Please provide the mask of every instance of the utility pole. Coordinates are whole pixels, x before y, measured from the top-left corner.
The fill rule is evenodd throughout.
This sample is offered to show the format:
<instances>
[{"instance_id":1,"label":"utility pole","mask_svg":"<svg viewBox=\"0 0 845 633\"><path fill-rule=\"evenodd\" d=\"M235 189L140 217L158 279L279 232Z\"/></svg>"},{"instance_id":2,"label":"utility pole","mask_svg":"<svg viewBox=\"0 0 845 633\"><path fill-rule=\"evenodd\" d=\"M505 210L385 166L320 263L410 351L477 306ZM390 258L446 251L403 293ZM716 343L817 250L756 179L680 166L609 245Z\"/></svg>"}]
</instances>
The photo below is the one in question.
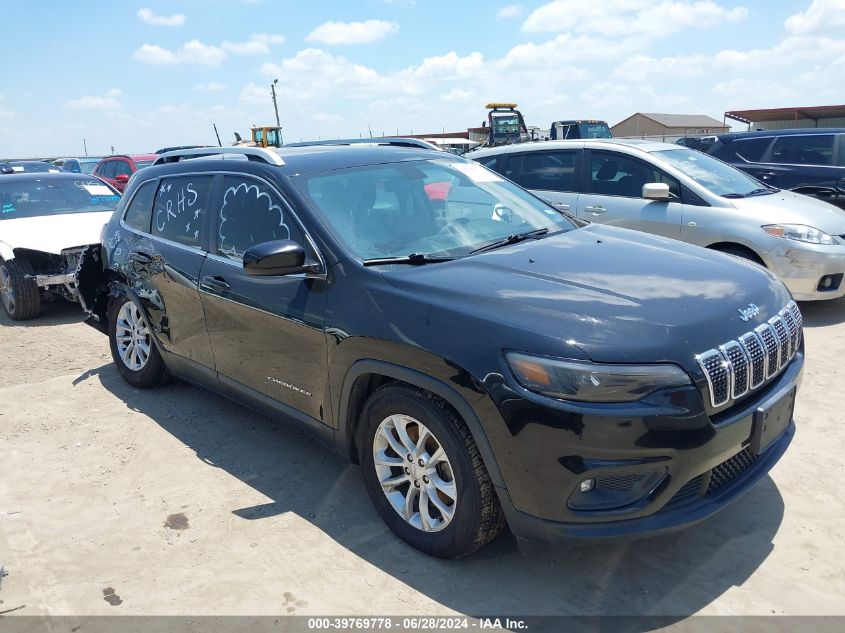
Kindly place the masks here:
<instances>
[{"instance_id":1,"label":"utility pole","mask_svg":"<svg viewBox=\"0 0 845 633\"><path fill-rule=\"evenodd\" d=\"M222 143L220 139L218 131L216 125L216 123L213 123L213 127L217 138L219 148L220 147L222 147Z\"/></svg>"},{"instance_id":2,"label":"utility pole","mask_svg":"<svg viewBox=\"0 0 845 633\"><path fill-rule=\"evenodd\" d=\"M280 127L280 121L277 103L277 99L275 87L278 82L278 79L274 79L273 83L271 85L271 89L274 108L277 126Z\"/></svg>"},{"instance_id":3,"label":"utility pole","mask_svg":"<svg viewBox=\"0 0 845 633\"><path fill-rule=\"evenodd\" d=\"M83 137L84 152L86 157L88 156L87 145L86 139L84 138Z\"/></svg>"}]
</instances>

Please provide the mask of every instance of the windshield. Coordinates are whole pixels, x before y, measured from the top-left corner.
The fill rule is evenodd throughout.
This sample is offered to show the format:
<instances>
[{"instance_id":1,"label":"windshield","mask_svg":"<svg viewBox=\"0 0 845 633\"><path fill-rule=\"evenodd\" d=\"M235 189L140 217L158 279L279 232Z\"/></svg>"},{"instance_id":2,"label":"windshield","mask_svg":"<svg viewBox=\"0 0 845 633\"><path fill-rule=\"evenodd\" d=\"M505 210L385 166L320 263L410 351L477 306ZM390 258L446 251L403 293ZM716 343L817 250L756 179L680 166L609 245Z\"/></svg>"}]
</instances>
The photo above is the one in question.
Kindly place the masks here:
<instances>
[{"instance_id":1,"label":"windshield","mask_svg":"<svg viewBox=\"0 0 845 633\"><path fill-rule=\"evenodd\" d=\"M107 211L113 211L120 198L114 191L100 181L93 179L76 180L63 178L58 179L46 178L16 179L12 182L0 180L0 220L15 219L49 215Z\"/></svg>"},{"instance_id":2,"label":"windshield","mask_svg":"<svg viewBox=\"0 0 845 633\"><path fill-rule=\"evenodd\" d=\"M773 192L775 188L767 188L764 184L741 171L734 168L706 154L691 149L674 149L655 152L656 156L676 168L695 181L716 195L732 197L744 197L750 193Z\"/></svg>"},{"instance_id":3,"label":"windshield","mask_svg":"<svg viewBox=\"0 0 845 633\"><path fill-rule=\"evenodd\" d=\"M34 172L57 172L61 170L53 164L40 161L32 161L26 162L10 163L11 167L14 172L23 172L27 173Z\"/></svg>"},{"instance_id":4,"label":"windshield","mask_svg":"<svg viewBox=\"0 0 845 633\"><path fill-rule=\"evenodd\" d=\"M590 139L611 138L612 136L609 128L606 123L583 123L579 125L581 136L581 138Z\"/></svg>"},{"instance_id":5,"label":"windshield","mask_svg":"<svg viewBox=\"0 0 845 633\"><path fill-rule=\"evenodd\" d=\"M95 160L87 161L78 161L81 172L88 175L92 174L95 168L99 162L99 158Z\"/></svg>"},{"instance_id":6,"label":"windshield","mask_svg":"<svg viewBox=\"0 0 845 633\"><path fill-rule=\"evenodd\" d=\"M143 160L139 161L135 161L136 169L140 170L140 169L151 166L153 164L154 160Z\"/></svg>"},{"instance_id":7,"label":"windshield","mask_svg":"<svg viewBox=\"0 0 845 633\"><path fill-rule=\"evenodd\" d=\"M519 119L515 114L513 116L503 116L493 117L493 130L495 134L519 134Z\"/></svg>"},{"instance_id":8,"label":"windshield","mask_svg":"<svg viewBox=\"0 0 845 633\"><path fill-rule=\"evenodd\" d=\"M444 158L367 166L293 177L295 184L322 215L338 239L343 242L356 257L363 260L421 254L448 257L462 256L481 246L517 234L546 228L550 233L574 229L575 225L565 216L519 187L480 165L459 159Z\"/></svg>"}]
</instances>

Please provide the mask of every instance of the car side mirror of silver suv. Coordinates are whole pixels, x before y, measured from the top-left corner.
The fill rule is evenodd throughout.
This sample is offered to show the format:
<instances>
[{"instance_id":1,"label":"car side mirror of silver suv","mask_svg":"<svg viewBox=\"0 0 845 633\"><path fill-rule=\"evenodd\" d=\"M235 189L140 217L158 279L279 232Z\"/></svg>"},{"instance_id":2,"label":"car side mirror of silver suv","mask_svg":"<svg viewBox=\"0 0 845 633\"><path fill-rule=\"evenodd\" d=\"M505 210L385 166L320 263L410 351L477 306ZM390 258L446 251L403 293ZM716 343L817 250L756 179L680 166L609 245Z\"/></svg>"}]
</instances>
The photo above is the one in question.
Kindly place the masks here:
<instances>
[{"instance_id":1,"label":"car side mirror of silver suv","mask_svg":"<svg viewBox=\"0 0 845 633\"><path fill-rule=\"evenodd\" d=\"M670 197L670 189L668 185L663 183L648 183L643 185L642 190L642 198L652 200L668 200Z\"/></svg>"}]
</instances>

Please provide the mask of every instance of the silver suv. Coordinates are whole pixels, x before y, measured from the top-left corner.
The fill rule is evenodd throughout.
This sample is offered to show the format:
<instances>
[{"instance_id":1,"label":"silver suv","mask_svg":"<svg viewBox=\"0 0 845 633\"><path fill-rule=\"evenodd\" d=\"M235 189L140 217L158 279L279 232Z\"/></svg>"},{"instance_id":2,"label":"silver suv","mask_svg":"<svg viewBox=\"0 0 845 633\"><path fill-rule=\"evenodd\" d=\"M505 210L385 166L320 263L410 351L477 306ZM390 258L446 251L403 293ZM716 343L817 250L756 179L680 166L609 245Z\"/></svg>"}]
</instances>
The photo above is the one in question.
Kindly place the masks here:
<instances>
[{"instance_id":1,"label":"silver suv","mask_svg":"<svg viewBox=\"0 0 845 633\"><path fill-rule=\"evenodd\" d=\"M502 174L562 210L586 220L653 233L739 256L762 264L781 277L797 300L833 299L845 295L845 211L814 198L774 188L704 153L670 144L626 139L606 139L587 141L559 141L517 145L474 151L466 156Z\"/></svg>"}]
</instances>

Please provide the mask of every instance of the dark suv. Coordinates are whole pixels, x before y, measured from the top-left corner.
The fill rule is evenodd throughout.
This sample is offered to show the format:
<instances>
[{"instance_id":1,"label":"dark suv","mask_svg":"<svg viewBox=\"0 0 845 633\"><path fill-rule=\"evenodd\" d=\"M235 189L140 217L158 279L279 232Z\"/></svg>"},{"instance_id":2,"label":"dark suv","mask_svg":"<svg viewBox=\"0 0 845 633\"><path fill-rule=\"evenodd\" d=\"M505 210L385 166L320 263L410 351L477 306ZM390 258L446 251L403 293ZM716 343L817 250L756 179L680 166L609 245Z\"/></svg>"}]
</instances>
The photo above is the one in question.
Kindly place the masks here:
<instances>
[{"instance_id":1,"label":"dark suv","mask_svg":"<svg viewBox=\"0 0 845 633\"><path fill-rule=\"evenodd\" d=\"M813 196L845 209L845 129L821 129L808 129L772 130L721 135L707 151L713 156L747 172L767 184Z\"/></svg>"},{"instance_id":2,"label":"dark suv","mask_svg":"<svg viewBox=\"0 0 845 633\"><path fill-rule=\"evenodd\" d=\"M521 188L472 161L424 149L366 146L267 149L249 148L204 149L166 154L132 180L105 232L102 250L83 261L79 286L91 324L109 335L112 357L123 378L136 387L156 386L176 375L226 395L307 432L361 465L365 484L380 515L399 537L432 556L455 557L467 554L493 538L507 522L521 542L552 543L563 537L597 538L657 533L702 520L740 495L772 468L794 436L792 413L804 359L800 313L782 283L761 267L673 240L599 225L582 227Z\"/></svg>"}]
</instances>

